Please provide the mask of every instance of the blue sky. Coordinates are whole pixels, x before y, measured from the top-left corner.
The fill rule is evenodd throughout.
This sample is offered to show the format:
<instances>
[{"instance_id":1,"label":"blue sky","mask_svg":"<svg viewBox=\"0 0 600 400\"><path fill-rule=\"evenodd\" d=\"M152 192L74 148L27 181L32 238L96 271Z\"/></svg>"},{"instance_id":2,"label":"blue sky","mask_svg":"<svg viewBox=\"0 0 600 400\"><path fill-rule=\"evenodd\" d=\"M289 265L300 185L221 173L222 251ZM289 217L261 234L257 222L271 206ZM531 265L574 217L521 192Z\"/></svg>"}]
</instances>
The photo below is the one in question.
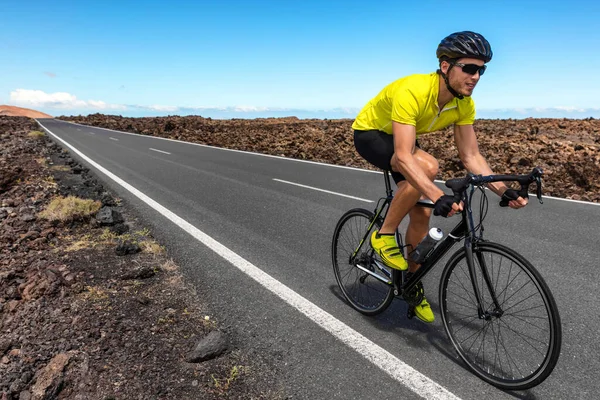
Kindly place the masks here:
<instances>
[{"instance_id":1,"label":"blue sky","mask_svg":"<svg viewBox=\"0 0 600 400\"><path fill-rule=\"evenodd\" d=\"M478 1L470 2L381 0L377 2L325 0L281 1L152 1L36 1L5 1L1 3L0 34L0 104L18 105L57 115L101 113L129 116L192 114L218 118L296 115L302 118L353 118L363 105L388 83L404 75L433 72L437 67L435 50L440 40L452 31L469 30L480 32L490 41L495 55L473 96L480 118L565 117L577 118L600 117L600 79L596 71L600 62L600 1Z\"/></svg>"}]
</instances>

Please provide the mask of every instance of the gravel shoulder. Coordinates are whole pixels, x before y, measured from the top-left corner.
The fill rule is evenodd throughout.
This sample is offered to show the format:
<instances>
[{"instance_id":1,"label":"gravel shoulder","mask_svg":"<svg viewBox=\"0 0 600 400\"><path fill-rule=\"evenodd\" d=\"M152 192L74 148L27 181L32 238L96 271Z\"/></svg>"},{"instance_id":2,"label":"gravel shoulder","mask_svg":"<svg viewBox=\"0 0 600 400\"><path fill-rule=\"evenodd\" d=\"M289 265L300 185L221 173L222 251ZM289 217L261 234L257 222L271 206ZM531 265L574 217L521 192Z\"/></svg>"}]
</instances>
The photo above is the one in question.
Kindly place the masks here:
<instances>
[{"instance_id":1,"label":"gravel shoulder","mask_svg":"<svg viewBox=\"0 0 600 400\"><path fill-rule=\"evenodd\" d=\"M218 310L210 310L201 300L201 296L184 278L164 247L157 242L133 209L110 193L90 172L44 135L31 136L30 132L39 129L34 120L18 117L0 117L0 396L1 400L52 399L179 399L187 398L278 399L286 398L278 384L280 378L276 369L265 356L245 347L228 327L219 326ZM47 220L41 216L54 198L69 196L96 201L100 211L88 216L78 216L62 221Z\"/></svg>"}]
</instances>

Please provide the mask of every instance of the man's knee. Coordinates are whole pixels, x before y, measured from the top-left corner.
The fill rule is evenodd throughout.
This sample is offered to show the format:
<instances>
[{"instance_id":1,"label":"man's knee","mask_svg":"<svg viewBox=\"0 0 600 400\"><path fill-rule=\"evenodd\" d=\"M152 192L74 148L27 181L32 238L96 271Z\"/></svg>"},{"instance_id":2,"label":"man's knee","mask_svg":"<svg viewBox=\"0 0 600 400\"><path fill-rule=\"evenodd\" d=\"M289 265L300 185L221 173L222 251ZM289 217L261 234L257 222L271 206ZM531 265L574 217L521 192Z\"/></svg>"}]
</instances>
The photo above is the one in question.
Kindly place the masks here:
<instances>
[{"instance_id":1,"label":"man's knee","mask_svg":"<svg viewBox=\"0 0 600 400\"><path fill-rule=\"evenodd\" d=\"M419 149L415 154L416 159L418 160L419 164L423 170L429 178L429 179L433 181L437 175L439 170L439 162L431 155Z\"/></svg>"},{"instance_id":2,"label":"man's knee","mask_svg":"<svg viewBox=\"0 0 600 400\"><path fill-rule=\"evenodd\" d=\"M413 154L420 168L425 172L429 179L433 181L437 175L439 170L439 163L436 158L429 154L419 149ZM401 172L399 165L399 161L397 157L392 157L390 161L391 166L393 171L397 172Z\"/></svg>"}]
</instances>

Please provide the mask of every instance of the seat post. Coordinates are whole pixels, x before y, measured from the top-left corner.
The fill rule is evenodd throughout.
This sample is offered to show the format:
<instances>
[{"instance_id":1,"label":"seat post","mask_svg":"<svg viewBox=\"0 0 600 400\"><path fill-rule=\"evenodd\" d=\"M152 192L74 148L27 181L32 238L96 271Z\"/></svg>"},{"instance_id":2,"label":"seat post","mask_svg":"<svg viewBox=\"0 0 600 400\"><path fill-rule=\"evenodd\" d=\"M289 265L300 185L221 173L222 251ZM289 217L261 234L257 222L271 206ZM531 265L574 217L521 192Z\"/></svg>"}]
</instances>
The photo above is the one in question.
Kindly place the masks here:
<instances>
[{"instance_id":1,"label":"seat post","mask_svg":"<svg viewBox=\"0 0 600 400\"><path fill-rule=\"evenodd\" d=\"M390 178L390 174L388 170L384 170L384 179L386 190L386 194L388 198L392 198L393 196L393 191L391 187Z\"/></svg>"}]
</instances>

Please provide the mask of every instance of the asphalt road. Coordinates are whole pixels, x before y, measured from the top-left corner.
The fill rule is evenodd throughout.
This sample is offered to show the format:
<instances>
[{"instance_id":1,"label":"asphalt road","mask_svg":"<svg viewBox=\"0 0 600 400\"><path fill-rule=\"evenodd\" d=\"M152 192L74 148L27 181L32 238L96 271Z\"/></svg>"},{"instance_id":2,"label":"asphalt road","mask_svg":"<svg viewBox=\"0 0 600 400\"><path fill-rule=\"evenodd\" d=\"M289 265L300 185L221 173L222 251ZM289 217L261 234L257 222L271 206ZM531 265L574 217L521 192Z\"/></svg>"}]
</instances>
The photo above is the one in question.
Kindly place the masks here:
<instances>
[{"instance_id":1,"label":"asphalt road","mask_svg":"<svg viewBox=\"0 0 600 400\"><path fill-rule=\"evenodd\" d=\"M522 392L503 392L474 377L458 359L442 327L438 311L437 290L441 266L424 280L426 292L436 314L436 323L428 325L406 318L406 305L397 299L385 313L371 319L352 310L341 298L331 267L330 244L335 223L346 210L357 207L372 209L383 192L382 175L374 172L227 150L95 128L48 119L39 120L54 139L88 167L112 189L134 206L194 284L221 324L230 326L240 340L273 358L273 364L285 373L284 391L297 399L381 399L449 397L468 399L502 399L514 397L538 399L595 398L600 390L599 375L600 316L598 272L600 206L545 197L543 206L532 198L528 207L519 211L499 208L493 194L485 224L485 237L513 248L537 266L555 296L561 315L563 330L562 354L552 375L538 387ZM458 220L437 218L431 223L447 232Z\"/></svg>"}]
</instances>

